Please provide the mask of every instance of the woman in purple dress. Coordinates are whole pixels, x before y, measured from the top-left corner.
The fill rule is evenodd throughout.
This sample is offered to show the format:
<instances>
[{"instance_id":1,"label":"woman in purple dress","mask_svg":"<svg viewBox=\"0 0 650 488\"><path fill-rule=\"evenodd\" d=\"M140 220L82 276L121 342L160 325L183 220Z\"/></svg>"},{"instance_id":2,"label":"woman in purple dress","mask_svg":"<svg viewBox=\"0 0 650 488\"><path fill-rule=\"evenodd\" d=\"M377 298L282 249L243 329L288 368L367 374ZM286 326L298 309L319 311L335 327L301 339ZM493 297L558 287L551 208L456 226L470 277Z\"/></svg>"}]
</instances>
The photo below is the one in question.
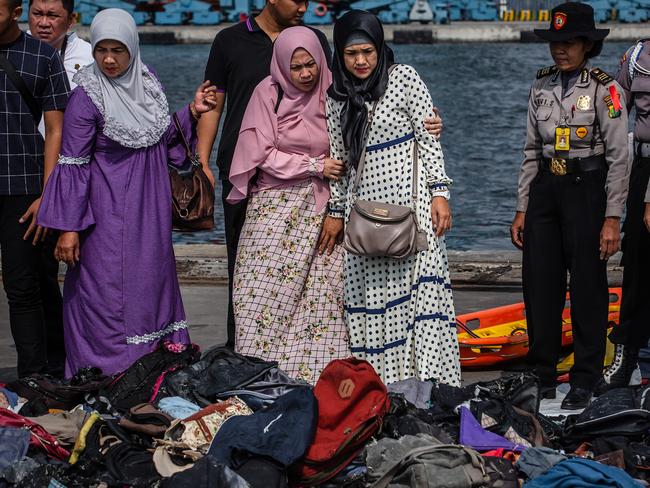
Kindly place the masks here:
<instances>
[{"instance_id":1,"label":"woman in purple dress","mask_svg":"<svg viewBox=\"0 0 650 488\"><path fill-rule=\"evenodd\" d=\"M153 350L161 339L188 345L189 337L176 273L171 234L171 194L167 165L184 163L181 135L170 118L167 100L160 83L140 59L138 33L133 19L125 10L107 9L96 15L91 26L91 41L95 63L80 69L73 80L79 85L72 93L65 115L60 160L45 189L38 219L39 225L62 231L54 256L68 264L64 290L64 311L67 378L80 368L89 365L100 367L106 375L123 370L143 355ZM214 106L214 88L205 83L197 91L194 102L177 113L183 133L190 140L194 141L197 118Z\"/></svg>"}]
</instances>

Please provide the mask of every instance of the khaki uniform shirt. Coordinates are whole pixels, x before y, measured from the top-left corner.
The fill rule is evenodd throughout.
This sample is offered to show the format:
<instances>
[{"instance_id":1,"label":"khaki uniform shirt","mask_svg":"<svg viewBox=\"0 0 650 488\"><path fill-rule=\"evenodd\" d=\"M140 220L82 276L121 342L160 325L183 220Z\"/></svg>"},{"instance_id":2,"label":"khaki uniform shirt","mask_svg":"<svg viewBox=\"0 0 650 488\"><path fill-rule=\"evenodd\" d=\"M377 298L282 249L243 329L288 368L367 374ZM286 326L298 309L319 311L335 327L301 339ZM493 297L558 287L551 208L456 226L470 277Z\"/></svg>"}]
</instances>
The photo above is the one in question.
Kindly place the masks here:
<instances>
[{"instance_id":1,"label":"khaki uniform shirt","mask_svg":"<svg viewBox=\"0 0 650 488\"><path fill-rule=\"evenodd\" d=\"M616 79L623 89L626 98L628 111L633 107L635 108L635 117L634 140L639 142L650 143L650 76L641 72L633 66L633 71L630 73L630 63L631 57L634 57L635 64L645 70L650 71L650 40L639 41L644 45L639 53L634 52L638 44L629 49L622 59ZM644 200L646 202L650 202L650 182L649 182Z\"/></svg>"},{"instance_id":2,"label":"khaki uniform shirt","mask_svg":"<svg viewBox=\"0 0 650 488\"><path fill-rule=\"evenodd\" d=\"M588 62L573 86L562 97L562 84L560 72L552 68L540 70L530 92L528 109L527 132L524 155L519 177L517 211L526 212L528 204L529 188L539 169L539 163L542 158L552 158L558 156L571 159L604 154L609 168L606 183L607 200L606 217L621 217L627 195L629 175L628 140L628 118L625 99L619 84L612 79L604 84L594 78L591 73L591 68ZM570 151L557 155L555 151L555 129L564 122L570 129ZM609 94L609 88L612 84L620 95L621 115L615 118L610 118L608 105L605 99Z\"/></svg>"}]
</instances>

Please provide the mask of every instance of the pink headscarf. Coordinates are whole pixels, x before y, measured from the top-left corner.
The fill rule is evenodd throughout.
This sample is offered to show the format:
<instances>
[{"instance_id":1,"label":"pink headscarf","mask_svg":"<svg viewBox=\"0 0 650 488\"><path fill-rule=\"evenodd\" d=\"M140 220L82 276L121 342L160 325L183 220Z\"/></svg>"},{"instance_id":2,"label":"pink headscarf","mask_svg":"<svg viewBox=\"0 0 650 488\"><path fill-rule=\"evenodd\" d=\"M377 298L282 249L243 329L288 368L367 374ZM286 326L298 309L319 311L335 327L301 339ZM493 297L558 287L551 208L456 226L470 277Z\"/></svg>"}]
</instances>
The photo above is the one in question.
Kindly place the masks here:
<instances>
[{"instance_id":1,"label":"pink headscarf","mask_svg":"<svg viewBox=\"0 0 650 488\"><path fill-rule=\"evenodd\" d=\"M331 73L327 65L326 57L316 34L308 28L299 26L286 29L280 33L274 44L269 76L260 82L255 89L245 112L231 166L229 178L234 187L226 199L232 203L242 200L248 195L250 181L259 165L266 162L274 149L297 154L305 154L309 157L322 157L329 154L329 146L325 110L327 91L331 83ZM293 54L297 48L303 48L313 57L319 67L319 79L313 90L307 93L300 90L291 83L290 66ZM306 178L279 178L261 170L256 182L256 190L292 185ZM329 185L323 178L312 177L317 211L321 211L329 198ZM276 115L274 111L278 97L278 84L284 93Z\"/></svg>"}]
</instances>

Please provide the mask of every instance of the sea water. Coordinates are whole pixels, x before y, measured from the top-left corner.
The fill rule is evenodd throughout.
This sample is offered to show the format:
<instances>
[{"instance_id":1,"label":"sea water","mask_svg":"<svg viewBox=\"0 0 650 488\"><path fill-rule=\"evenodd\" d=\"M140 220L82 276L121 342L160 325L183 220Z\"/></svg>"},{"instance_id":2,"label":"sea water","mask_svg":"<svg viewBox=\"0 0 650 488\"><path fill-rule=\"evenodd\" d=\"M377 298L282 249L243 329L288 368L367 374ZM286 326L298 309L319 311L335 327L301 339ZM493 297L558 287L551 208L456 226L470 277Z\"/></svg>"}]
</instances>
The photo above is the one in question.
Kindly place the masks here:
<instances>
[{"instance_id":1,"label":"sea water","mask_svg":"<svg viewBox=\"0 0 650 488\"><path fill-rule=\"evenodd\" d=\"M514 214L518 173L522 158L525 135L528 92L538 69L552 64L547 44L502 43L498 44L461 44L399 45L393 46L396 61L414 66L429 87L434 103L440 110L445 125L441 140L447 173L454 181L451 191L453 227L447 238L447 247L454 250L511 249L509 226ZM210 45L144 45L141 50L144 61L155 69L164 84L171 108L175 110L192 99L195 89L203 79L205 66L210 50ZM220 187L216 186L215 228L213 232L175 233L174 241L178 243L224 243ZM621 57L629 45L622 43L605 43L603 51L593 64L614 75ZM216 147L210 164L215 170Z\"/></svg>"}]
</instances>

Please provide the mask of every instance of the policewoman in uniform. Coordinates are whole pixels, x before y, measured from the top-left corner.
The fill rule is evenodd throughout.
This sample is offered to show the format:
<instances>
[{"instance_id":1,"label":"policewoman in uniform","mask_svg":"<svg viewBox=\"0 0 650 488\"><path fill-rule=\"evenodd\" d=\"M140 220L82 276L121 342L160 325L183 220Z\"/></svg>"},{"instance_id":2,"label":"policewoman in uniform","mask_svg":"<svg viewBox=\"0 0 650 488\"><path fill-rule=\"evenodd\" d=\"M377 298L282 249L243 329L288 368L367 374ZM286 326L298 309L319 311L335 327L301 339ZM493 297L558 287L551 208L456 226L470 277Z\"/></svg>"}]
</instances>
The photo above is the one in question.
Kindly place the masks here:
<instances>
[{"instance_id":1,"label":"policewoman in uniform","mask_svg":"<svg viewBox=\"0 0 650 488\"><path fill-rule=\"evenodd\" d=\"M530 344L527 360L539 377L543 397L555 398L556 365L560 355L562 315L569 272L575 359L570 375L571 389L562 403L562 409L578 409L586 406L602 373L608 317L607 259L620 249L620 219L624 209L628 180L627 110L620 86L611 76L592 66L589 60L599 54L609 29L595 29L592 6L582 3L568 2L553 8L549 30L536 29L534 33L550 43L550 53L556 65L539 70L529 96L527 134L518 187L517 212L511 227L511 237L514 244L523 250L523 285Z\"/></svg>"},{"instance_id":2,"label":"policewoman in uniform","mask_svg":"<svg viewBox=\"0 0 650 488\"><path fill-rule=\"evenodd\" d=\"M650 175L650 40L644 38L631 47L624 55L616 78L624 91L628 110L635 106L635 121L633 139L634 160L631 171L623 240L623 293L620 314L620 326L615 328L609 338L616 346L614 361L606 370L598 389L600 393L612 388L641 384L641 374L638 364L638 357L640 348L646 347L650 338L650 187L649 183Z\"/></svg>"}]
</instances>

